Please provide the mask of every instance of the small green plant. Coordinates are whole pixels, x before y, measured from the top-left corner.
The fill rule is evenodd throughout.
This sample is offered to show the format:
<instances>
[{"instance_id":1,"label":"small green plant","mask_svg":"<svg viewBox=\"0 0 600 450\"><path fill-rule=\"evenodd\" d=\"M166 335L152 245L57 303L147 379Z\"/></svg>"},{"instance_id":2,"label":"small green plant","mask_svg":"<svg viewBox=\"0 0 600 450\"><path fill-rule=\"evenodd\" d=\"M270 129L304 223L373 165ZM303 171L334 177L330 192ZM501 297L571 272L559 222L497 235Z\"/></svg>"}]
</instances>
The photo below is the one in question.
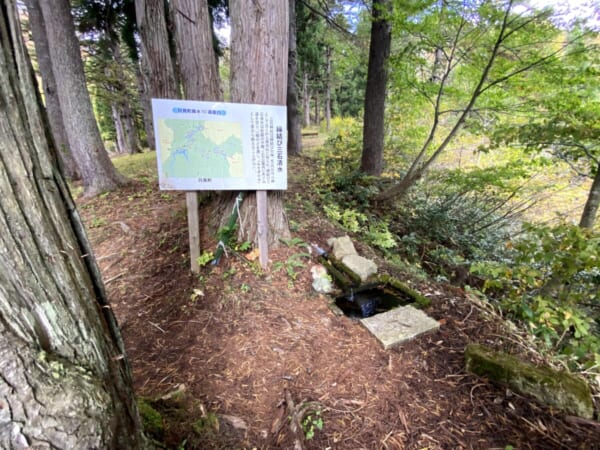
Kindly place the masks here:
<instances>
[{"instance_id":1,"label":"small green plant","mask_svg":"<svg viewBox=\"0 0 600 450\"><path fill-rule=\"evenodd\" d=\"M301 238L295 237L294 237L290 239L280 239L280 241L286 245L288 247L308 247L308 246L305 241L304 242Z\"/></svg>"},{"instance_id":2,"label":"small green plant","mask_svg":"<svg viewBox=\"0 0 600 450\"><path fill-rule=\"evenodd\" d=\"M237 273L237 271L235 267L231 267L223 272L222 277L223 280L225 280L232 277L233 276Z\"/></svg>"},{"instance_id":3,"label":"small green plant","mask_svg":"<svg viewBox=\"0 0 600 450\"><path fill-rule=\"evenodd\" d=\"M248 284L244 283L242 283L240 287L240 291L243 293L248 293L250 290L250 286Z\"/></svg>"},{"instance_id":4,"label":"small green plant","mask_svg":"<svg viewBox=\"0 0 600 450\"><path fill-rule=\"evenodd\" d=\"M195 422L192 425L193 430L199 435L202 435L216 431L218 431L219 425L218 419L217 415L209 411L206 415L200 418Z\"/></svg>"},{"instance_id":5,"label":"small green plant","mask_svg":"<svg viewBox=\"0 0 600 450\"><path fill-rule=\"evenodd\" d=\"M197 263L200 267L204 267L210 263L214 258L214 252L205 250L197 259Z\"/></svg>"},{"instance_id":6,"label":"small green plant","mask_svg":"<svg viewBox=\"0 0 600 450\"><path fill-rule=\"evenodd\" d=\"M244 241L244 242L238 244L234 246L234 248L236 251L245 252L249 251L252 247L252 242L248 241Z\"/></svg>"},{"instance_id":7,"label":"small green plant","mask_svg":"<svg viewBox=\"0 0 600 450\"><path fill-rule=\"evenodd\" d=\"M101 217L94 217L91 221L89 227L92 228L98 228L106 225L107 223L106 219L105 219Z\"/></svg>"},{"instance_id":8,"label":"small green plant","mask_svg":"<svg viewBox=\"0 0 600 450\"><path fill-rule=\"evenodd\" d=\"M398 246L394 236L388 228L387 224L380 221L375 223L371 224L366 232L367 241L372 245L380 248L384 250L389 250Z\"/></svg>"},{"instance_id":9,"label":"small green plant","mask_svg":"<svg viewBox=\"0 0 600 450\"><path fill-rule=\"evenodd\" d=\"M321 416L321 411L317 410L310 414L305 417L302 421L302 428L306 439L310 440L314 438L316 430L322 431L324 424L323 420Z\"/></svg>"},{"instance_id":10,"label":"small green plant","mask_svg":"<svg viewBox=\"0 0 600 450\"><path fill-rule=\"evenodd\" d=\"M301 260L301 258L305 258L310 259L310 254L306 253L297 253L292 255L284 262L279 261L274 263L273 267L274 271L285 270L290 281L296 281L299 271L298 273L295 269L304 268L305 264Z\"/></svg>"}]
</instances>

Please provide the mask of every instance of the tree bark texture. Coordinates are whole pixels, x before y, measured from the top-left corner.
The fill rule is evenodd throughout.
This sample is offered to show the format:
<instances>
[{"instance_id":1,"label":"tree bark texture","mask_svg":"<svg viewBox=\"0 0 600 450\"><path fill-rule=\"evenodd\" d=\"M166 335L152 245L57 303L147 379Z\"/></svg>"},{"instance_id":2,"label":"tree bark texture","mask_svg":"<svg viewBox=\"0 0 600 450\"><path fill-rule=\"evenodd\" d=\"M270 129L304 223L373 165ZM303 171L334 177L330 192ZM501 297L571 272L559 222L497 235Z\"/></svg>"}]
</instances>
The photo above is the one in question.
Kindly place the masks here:
<instances>
[{"instance_id":1,"label":"tree bark texture","mask_svg":"<svg viewBox=\"0 0 600 450\"><path fill-rule=\"evenodd\" d=\"M132 154L140 152L133 112L130 101L134 98L127 85L127 76L124 68L126 64L122 55L119 40L115 38L111 43L111 54L113 63L108 65L107 69L110 73L106 74L110 84L112 103L111 107L117 136L117 145L119 153Z\"/></svg>"},{"instance_id":2,"label":"tree bark texture","mask_svg":"<svg viewBox=\"0 0 600 450\"><path fill-rule=\"evenodd\" d=\"M326 50L326 83L325 106L326 131L330 131L331 115L331 47L328 46Z\"/></svg>"},{"instance_id":3,"label":"tree bark texture","mask_svg":"<svg viewBox=\"0 0 600 450\"><path fill-rule=\"evenodd\" d=\"M288 43L289 39L288 28L289 17L288 10L288 3L276 0L255 0L248 2L237 0L231 0L230 4L231 26L231 93L233 102L240 102L273 105L286 105L287 85Z\"/></svg>"},{"instance_id":4,"label":"tree bark texture","mask_svg":"<svg viewBox=\"0 0 600 450\"><path fill-rule=\"evenodd\" d=\"M141 49L142 55L141 62L142 72L150 98L161 98L172 99L179 98L173 61L170 51L164 4L164 0L135 0L137 26L141 37Z\"/></svg>"},{"instance_id":5,"label":"tree bark texture","mask_svg":"<svg viewBox=\"0 0 600 450\"><path fill-rule=\"evenodd\" d=\"M287 97L287 78L289 31L289 19L288 2L279 0L255 0L251 2L240 0L230 0L231 29L231 96L233 102L273 105L285 105ZM289 228L283 204L283 193L279 191L270 191L268 196L269 246L279 245L279 239L289 237ZM242 221L245 225L243 232L246 240L257 242L256 196L250 194L244 201L241 213Z\"/></svg>"},{"instance_id":6,"label":"tree bark texture","mask_svg":"<svg viewBox=\"0 0 600 450\"><path fill-rule=\"evenodd\" d=\"M143 118L144 128L146 135L146 145L151 150L155 150L155 139L152 116L152 112L150 96L148 90L141 68L142 61L138 59L135 69L135 73L138 85L138 93L140 101Z\"/></svg>"},{"instance_id":7,"label":"tree bark texture","mask_svg":"<svg viewBox=\"0 0 600 450\"><path fill-rule=\"evenodd\" d=\"M78 215L48 139L45 116L34 87L31 67L22 38L14 0L2 0L0 6L0 448L11 449L47 448L65 449L88 448L129 449L145 448L132 389L131 376L116 322L105 296L100 274Z\"/></svg>"},{"instance_id":8,"label":"tree bark texture","mask_svg":"<svg viewBox=\"0 0 600 450\"><path fill-rule=\"evenodd\" d=\"M85 196L93 196L105 191L111 190L126 182L125 178L118 174L105 150L94 114L86 83L79 45L76 37L68 0L58 0L51 2L39 2L45 23L49 49L63 120L72 152L81 173Z\"/></svg>"},{"instance_id":9,"label":"tree bark texture","mask_svg":"<svg viewBox=\"0 0 600 450\"><path fill-rule=\"evenodd\" d=\"M387 62L389 58L391 43L391 25L387 19L391 6L390 0L373 0L373 6L368 68L364 113L363 136L363 148L361 160L361 171L369 175L380 176L383 170L384 121L387 75Z\"/></svg>"},{"instance_id":10,"label":"tree bark texture","mask_svg":"<svg viewBox=\"0 0 600 450\"><path fill-rule=\"evenodd\" d=\"M580 220L579 227L593 229L595 223L598 210L600 206L600 163L597 168L595 176Z\"/></svg>"},{"instance_id":11,"label":"tree bark texture","mask_svg":"<svg viewBox=\"0 0 600 450\"><path fill-rule=\"evenodd\" d=\"M42 79L43 91L50 128L54 142L62 163L66 176L73 180L79 180L81 176L78 168L69 146L57 92L48 46L43 16L37 0L25 0L26 5L40 73Z\"/></svg>"},{"instance_id":12,"label":"tree bark texture","mask_svg":"<svg viewBox=\"0 0 600 450\"><path fill-rule=\"evenodd\" d=\"M175 38L177 50L177 59L180 71L184 97L189 100L222 101L222 93L220 87L217 61L213 46L211 26L208 5L206 0L199 1L195 0L172 0L171 9L171 14L175 28Z\"/></svg>"},{"instance_id":13,"label":"tree bark texture","mask_svg":"<svg viewBox=\"0 0 600 450\"><path fill-rule=\"evenodd\" d=\"M316 125L320 127L320 94L319 90L315 89L314 97L315 103L314 101L315 111L314 122Z\"/></svg>"},{"instance_id":14,"label":"tree bark texture","mask_svg":"<svg viewBox=\"0 0 600 450\"><path fill-rule=\"evenodd\" d=\"M307 127L311 125L310 116L310 95L308 81L308 73L304 70L303 79L303 102L304 122L304 126Z\"/></svg>"},{"instance_id":15,"label":"tree bark texture","mask_svg":"<svg viewBox=\"0 0 600 450\"><path fill-rule=\"evenodd\" d=\"M298 109L298 96L296 82L297 67L296 26L295 0L289 0L289 38L288 61L287 98L287 115L288 137L288 143L287 147L288 155L300 155L302 150L302 141L299 110Z\"/></svg>"}]
</instances>

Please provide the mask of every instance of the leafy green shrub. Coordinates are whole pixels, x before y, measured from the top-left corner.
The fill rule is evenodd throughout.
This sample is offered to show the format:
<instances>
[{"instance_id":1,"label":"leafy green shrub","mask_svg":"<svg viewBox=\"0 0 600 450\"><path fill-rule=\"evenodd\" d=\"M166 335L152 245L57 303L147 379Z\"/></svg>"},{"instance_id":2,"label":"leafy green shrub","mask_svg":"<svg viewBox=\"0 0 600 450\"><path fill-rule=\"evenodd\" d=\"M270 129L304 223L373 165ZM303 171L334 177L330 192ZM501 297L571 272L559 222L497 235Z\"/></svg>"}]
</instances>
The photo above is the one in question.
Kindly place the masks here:
<instances>
[{"instance_id":1,"label":"leafy green shrub","mask_svg":"<svg viewBox=\"0 0 600 450\"><path fill-rule=\"evenodd\" d=\"M589 367L600 363L600 235L573 225L563 224L555 227L526 225L524 229L526 233L522 239L508 245L511 249L512 259L508 261L480 262L471 267L471 271L486 278L484 289L499 298L502 308L516 318L526 323L529 329L544 342L546 346L567 356L573 362L582 363Z\"/></svg>"},{"instance_id":2,"label":"leafy green shrub","mask_svg":"<svg viewBox=\"0 0 600 450\"><path fill-rule=\"evenodd\" d=\"M432 176L412 189L394 211L395 218L391 231L401 238L406 256L417 260L428 259L431 264L439 267L458 263L462 265L481 259L502 259L504 255L504 243L515 228L513 220L520 212L520 206L509 203L513 187L499 179L494 186L487 177L488 173L486 169L468 172L450 171Z\"/></svg>"},{"instance_id":3,"label":"leafy green shrub","mask_svg":"<svg viewBox=\"0 0 600 450\"><path fill-rule=\"evenodd\" d=\"M332 121L332 125L330 135L325 144L320 150L318 155L320 176L322 183L332 182L340 177L347 177L356 170L359 164L362 148L362 124L359 120L352 118L337 118Z\"/></svg>"}]
</instances>

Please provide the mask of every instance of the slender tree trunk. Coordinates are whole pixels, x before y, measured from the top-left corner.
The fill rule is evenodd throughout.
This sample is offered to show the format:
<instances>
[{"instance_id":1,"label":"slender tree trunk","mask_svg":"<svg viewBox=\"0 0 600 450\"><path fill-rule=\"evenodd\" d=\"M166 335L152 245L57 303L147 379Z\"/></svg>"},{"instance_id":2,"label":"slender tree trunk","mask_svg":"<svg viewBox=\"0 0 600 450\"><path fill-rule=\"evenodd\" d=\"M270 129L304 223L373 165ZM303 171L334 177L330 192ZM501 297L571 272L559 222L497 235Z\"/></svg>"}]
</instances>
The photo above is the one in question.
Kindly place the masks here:
<instances>
[{"instance_id":1,"label":"slender tree trunk","mask_svg":"<svg viewBox=\"0 0 600 450\"><path fill-rule=\"evenodd\" d=\"M87 88L78 40L77 40L70 11L70 4L68 0L58 0L51 2L38 2L43 15L50 54L63 120L72 152L81 173L85 196L93 196L105 191L111 190L125 183L126 179L118 174L107 154L102 141Z\"/></svg>"},{"instance_id":2,"label":"slender tree trunk","mask_svg":"<svg viewBox=\"0 0 600 450\"><path fill-rule=\"evenodd\" d=\"M315 89L314 101L315 99L315 106L314 104L315 110L315 114L314 121L316 125L320 127L320 98L319 91Z\"/></svg>"},{"instance_id":3,"label":"slender tree trunk","mask_svg":"<svg viewBox=\"0 0 600 450\"><path fill-rule=\"evenodd\" d=\"M82 179L79 170L70 149L57 94L56 85L51 63L43 16L37 1L27 0L25 1L28 11L30 25L40 72L43 84L43 88L45 103L48 114L51 133L66 175L69 179L76 180Z\"/></svg>"},{"instance_id":4,"label":"slender tree trunk","mask_svg":"<svg viewBox=\"0 0 600 450\"><path fill-rule=\"evenodd\" d=\"M380 176L383 170L384 124L385 103L387 79L387 62L389 57L391 45L391 26L387 18L391 7L391 0L373 0L373 6L367 82L365 97L363 136L363 147L360 170L368 175Z\"/></svg>"},{"instance_id":5,"label":"slender tree trunk","mask_svg":"<svg viewBox=\"0 0 600 450\"><path fill-rule=\"evenodd\" d=\"M289 34L289 21L288 2L279 0L255 0L251 2L240 0L230 0L231 29L231 95L234 102L274 105L285 105L287 93L287 65ZM284 208L282 191L270 191L268 197L269 246L279 245L279 239L289 237L289 229ZM255 211L256 199L254 195L246 197L241 211L242 221L248 229L242 231L242 238L257 242L257 220Z\"/></svg>"},{"instance_id":6,"label":"slender tree trunk","mask_svg":"<svg viewBox=\"0 0 600 450\"><path fill-rule=\"evenodd\" d=\"M300 155L302 148L302 140L300 122L300 118L298 108L298 99L296 83L297 64L296 41L296 23L295 0L289 0L289 39L288 62L287 97L287 114L288 136L288 142L287 147L288 155Z\"/></svg>"},{"instance_id":7,"label":"slender tree trunk","mask_svg":"<svg viewBox=\"0 0 600 450\"><path fill-rule=\"evenodd\" d=\"M139 449L145 446L132 388L131 374L115 319L106 299L101 278L80 220L48 140L47 123L31 77L32 71L22 39L15 0L1 0L0 6L0 154L0 249L0 366L0 448L11 449L47 448L68 449L98 448L115 449Z\"/></svg>"},{"instance_id":8,"label":"slender tree trunk","mask_svg":"<svg viewBox=\"0 0 600 450\"><path fill-rule=\"evenodd\" d=\"M116 147L118 153L127 153L125 139L121 117L118 105L115 101L111 106L111 110L116 137Z\"/></svg>"},{"instance_id":9,"label":"slender tree trunk","mask_svg":"<svg viewBox=\"0 0 600 450\"><path fill-rule=\"evenodd\" d=\"M308 83L308 75L306 70L303 75L303 102L304 122L304 126L307 127L311 125L310 116L310 95Z\"/></svg>"},{"instance_id":10,"label":"slender tree trunk","mask_svg":"<svg viewBox=\"0 0 600 450\"><path fill-rule=\"evenodd\" d=\"M135 120L134 113L129 102L127 101L122 104L122 112L121 116L122 120L124 136L126 143L126 150L128 154L139 153L141 150L139 144L138 137L137 128L135 124Z\"/></svg>"},{"instance_id":11,"label":"slender tree trunk","mask_svg":"<svg viewBox=\"0 0 600 450\"><path fill-rule=\"evenodd\" d=\"M330 130L331 114L331 47L328 46L326 52L326 89L325 108L326 130L328 131Z\"/></svg>"},{"instance_id":12,"label":"slender tree trunk","mask_svg":"<svg viewBox=\"0 0 600 450\"><path fill-rule=\"evenodd\" d=\"M584 208L580 221L579 227L593 229L600 204L600 164L599 164Z\"/></svg>"}]
</instances>

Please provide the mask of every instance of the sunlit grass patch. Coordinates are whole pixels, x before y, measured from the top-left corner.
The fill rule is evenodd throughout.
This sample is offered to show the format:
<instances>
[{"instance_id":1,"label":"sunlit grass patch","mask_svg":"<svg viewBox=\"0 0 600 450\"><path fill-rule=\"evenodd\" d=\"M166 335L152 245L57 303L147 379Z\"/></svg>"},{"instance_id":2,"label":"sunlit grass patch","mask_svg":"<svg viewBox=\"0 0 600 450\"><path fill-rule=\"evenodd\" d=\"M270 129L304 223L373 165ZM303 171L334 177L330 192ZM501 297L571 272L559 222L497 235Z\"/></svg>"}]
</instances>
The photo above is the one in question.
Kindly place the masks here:
<instances>
[{"instance_id":1,"label":"sunlit grass patch","mask_svg":"<svg viewBox=\"0 0 600 450\"><path fill-rule=\"evenodd\" d=\"M151 151L149 152L139 153L131 155L126 155L115 157L112 161L118 171L122 174L130 178L137 179L157 178L157 174L156 151Z\"/></svg>"}]
</instances>

